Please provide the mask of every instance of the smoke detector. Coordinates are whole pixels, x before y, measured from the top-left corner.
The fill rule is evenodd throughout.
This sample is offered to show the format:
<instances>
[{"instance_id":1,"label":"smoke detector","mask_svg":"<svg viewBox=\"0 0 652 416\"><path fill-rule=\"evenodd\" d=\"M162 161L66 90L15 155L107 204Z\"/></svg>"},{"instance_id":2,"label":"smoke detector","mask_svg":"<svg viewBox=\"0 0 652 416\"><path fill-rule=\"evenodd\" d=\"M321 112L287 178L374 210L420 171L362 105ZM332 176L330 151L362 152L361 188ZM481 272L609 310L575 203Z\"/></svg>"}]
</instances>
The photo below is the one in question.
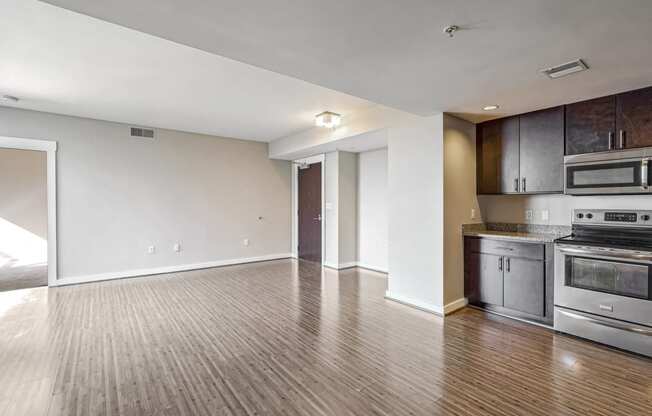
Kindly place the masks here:
<instances>
[{"instance_id":1,"label":"smoke detector","mask_svg":"<svg viewBox=\"0 0 652 416\"><path fill-rule=\"evenodd\" d=\"M587 65L580 59L578 59L573 61L545 69L541 70L542 73L546 74L549 78L554 79L558 78L589 69Z\"/></svg>"},{"instance_id":2,"label":"smoke detector","mask_svg":"<svg viewBox=\"0 0 652 416\"><path fill-rule=\"evenodd\" d=\"M443 33L447 35L451 38L453 38L455 33L460 29L460 27L456 25L448 25L450 26L446 26L443 30Z\"/></svg>"}]
</instances>

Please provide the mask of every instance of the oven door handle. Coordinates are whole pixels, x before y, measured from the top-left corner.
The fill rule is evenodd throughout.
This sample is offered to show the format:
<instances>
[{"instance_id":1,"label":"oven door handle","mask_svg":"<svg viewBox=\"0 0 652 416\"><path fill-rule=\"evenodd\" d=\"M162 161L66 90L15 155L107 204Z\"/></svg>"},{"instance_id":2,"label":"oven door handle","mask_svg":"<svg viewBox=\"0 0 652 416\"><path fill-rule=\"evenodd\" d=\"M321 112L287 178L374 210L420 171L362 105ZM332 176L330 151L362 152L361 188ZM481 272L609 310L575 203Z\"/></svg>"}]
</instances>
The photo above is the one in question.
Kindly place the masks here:
<instances>
[{"instance_id":1,"label":"oven door handle","mask_svg":"<svg viewBox=\"0 0 652 416\"><path fill-rule=\"evenodd\" d=\"M618 259L625 260L634 260L652 263L652 254L637 253L635 252L615 249L611 251L604 251L583 246L573 247L575 246L557 245L560 253L565 254L577 255L596 256Z\"/></svg>"},{"instance_id":2,"label":"oven door handle","mask_svg":"<svg viewBox=\"0 0 652 416\"><path fill-rule=\"evenodd\" d=\"M557 313L558 312L566 316L574 319L581 320L595 324L626 331L635 333L641 335L648 336L652 336L652 330L649 330L637 327L601 320L578 314L563 310L557 309Z\"/></svg>"}]
</instances>

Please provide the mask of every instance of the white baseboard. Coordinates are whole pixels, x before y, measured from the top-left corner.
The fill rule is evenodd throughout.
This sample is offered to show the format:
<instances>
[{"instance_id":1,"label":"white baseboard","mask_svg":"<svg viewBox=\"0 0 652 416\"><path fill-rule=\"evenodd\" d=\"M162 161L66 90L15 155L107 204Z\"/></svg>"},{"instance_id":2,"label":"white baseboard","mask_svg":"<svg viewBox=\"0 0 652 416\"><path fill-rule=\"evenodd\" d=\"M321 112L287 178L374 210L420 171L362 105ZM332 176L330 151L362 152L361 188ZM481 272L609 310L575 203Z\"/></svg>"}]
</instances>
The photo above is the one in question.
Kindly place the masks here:
<instances>
[{"instance_id":1,"label":"white baseboard","mask_svg":"<svg viewBox=\"0 0 652 416\"><path fill-rule=\"evenodd\" d=\"M449 303L444 306L444 314L447 315L465 307L468 305L468 299L466 298L461 298L457 300Z\"/></svg>"},{"instance_id":2,"label":"white baseboard","mask_svg":"<svg viewBox=\"0 0 652 416\"><path fill-rule=\"evenodd\" d=\"M388 270L371 265L370 265L363 263L358 262L356 266L362 268L376 272L387 274L388 274Z\"/></svg>"},{"instance_id":3,"label":"white baseboard","mask_svg":"<svg viewBox=\"0 0 652 416\"><path fill-rule=\"evenodd\" d=\"M61 278L57 280L55 286L60 286L77 284L117 279L152 275L170 273L193 270L249 263L289 258L293 257L291 253L282 253L255 257L221 260L208 262L168 266L154 268L130 270L126 271L105 273Z\"/></svg>"},{"instance_id":4,"label":"white baseboard","mask_svg":"<svg viewBox=\"0 0 652 416\"><path fill-rule=\"evenodd\" d=\"M468 304L468 298L461 298L447 304L442 307L438 305L428 303L413 299L400 295L393 294L386 290L385 298L428 312L433 313L440 316L444 316L449 314L464 307Z\"/></svg>"},{"instance_id":5,"label":"white baseboard","mask_svg":"<svg viewBox=\"0 0 652 416\"><path fill-rule=\"evenodd\" d=\"M350 268L357 267L357 262L353 261L355 262L350 262L340 263L338 269L346 269Z\"/></svg>"},{"instance_id":6,"label":"white baseboard","mask_svg":"<svg viewBox=\"0 0 652 416\"><path fill-rule=\"evenodd\" d=\"M438 305L432 304L414 299L401 295L399 295L386 291L385 298L423 311L435 314L439 316L444 316L444 308Z\"/></svg>"}]
</instances>

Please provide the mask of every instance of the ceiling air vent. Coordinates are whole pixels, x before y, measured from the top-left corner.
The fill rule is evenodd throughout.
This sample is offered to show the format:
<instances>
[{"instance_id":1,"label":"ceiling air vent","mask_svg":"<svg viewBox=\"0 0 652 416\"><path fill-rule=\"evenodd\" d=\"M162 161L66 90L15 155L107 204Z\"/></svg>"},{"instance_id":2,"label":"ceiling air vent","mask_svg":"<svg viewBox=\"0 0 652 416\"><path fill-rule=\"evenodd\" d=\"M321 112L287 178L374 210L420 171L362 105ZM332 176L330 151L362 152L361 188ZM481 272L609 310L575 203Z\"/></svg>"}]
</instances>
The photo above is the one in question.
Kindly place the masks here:
<instances>
[{"instance_id":1,"label":"ceiling air vent","mask_svg":"<svg viewBox=\"0 0 652 416\"><path fill-rule=\"evenodd\" d=\"M152 129L135 127L131 127L131 137L154 139L154 130Z\"/></svg>"},{"instance_id":2,"label":"ceiling air vent","mask_svg":"<svg viewBox=\"0 0 652 416\"><path fill-rule=\"evenodd\" d=\"M588 69L588 66L580 59L556 66L545 69L540 72L546 74L549 78L554 79L558 78L575 73L583 71Z\"/></svg>"}]
</instances>

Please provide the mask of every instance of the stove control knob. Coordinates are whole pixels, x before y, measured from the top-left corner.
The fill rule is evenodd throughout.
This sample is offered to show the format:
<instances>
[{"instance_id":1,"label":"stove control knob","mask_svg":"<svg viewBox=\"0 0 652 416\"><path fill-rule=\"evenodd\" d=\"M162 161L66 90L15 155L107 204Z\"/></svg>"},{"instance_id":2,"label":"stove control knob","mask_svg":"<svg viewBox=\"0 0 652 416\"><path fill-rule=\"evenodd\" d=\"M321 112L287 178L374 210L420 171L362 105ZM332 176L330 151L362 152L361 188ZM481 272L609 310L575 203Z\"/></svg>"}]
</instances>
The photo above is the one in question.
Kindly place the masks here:
<instances>
[{"instance_id":1,"label":"stove control knob","mask_svg":"<svg viewBox=\"0 0 652 416\"><path fill-rule=\"evenodd\" d=\"M587 215L586 213L586 217L589 219L592 219L593 218L593 214L589 213Z\"/></svg>"},{"instance_id":2,"label":"stove control knob","mask_svg":"<svg viewBox=\"0 0 652 416\"><path fill-rule=\"evenodd\" d=\"M644 221L649 221L650 219L650 215L646 214L645 214L641 216L641 219Z\"/></svg>"},{"instance_id":3,"label":"stove control knob","mask_svg":"<svg viewBox=\"0 0 652 416\"><path fill-rule=\"evenodd\" d=\"M578 219L582 219L584 218L584 214L582 213L578 213L577 216Z\"/></svg>"}]
</instances>

